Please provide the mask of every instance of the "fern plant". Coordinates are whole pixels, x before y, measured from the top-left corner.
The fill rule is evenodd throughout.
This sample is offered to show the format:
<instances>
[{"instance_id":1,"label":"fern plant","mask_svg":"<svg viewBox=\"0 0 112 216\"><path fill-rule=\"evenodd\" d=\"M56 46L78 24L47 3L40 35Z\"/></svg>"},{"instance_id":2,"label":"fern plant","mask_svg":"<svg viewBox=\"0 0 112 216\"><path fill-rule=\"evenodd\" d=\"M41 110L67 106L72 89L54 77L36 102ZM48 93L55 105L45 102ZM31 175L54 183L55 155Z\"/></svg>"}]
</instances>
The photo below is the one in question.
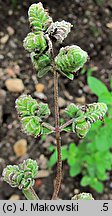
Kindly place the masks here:
<instances>
[{"instance_id":1,"label":"fern plant","mask_svg":"<svg viewBox=\"0 0 112 216\"><path fill-rule=\"evenodd\" d=\"M62 177L62 166L61 143L61 131L71 131L77 134L80 138L84 138L90 129L92 124L98 120L101 120L105 114L107 110L107 106L103 102L99 103L88 104L81 107L74 104L70 104L66 109L65 112L68 116L68 121L61 125L60 126L60 122L58 100L58 76L62 74L72 81L73 79L79 69L82 68L88 59L88 55L86 51L75 45L60 48L59 55L55 56L53 45L53 42L61 43L66 38L68 34L71 30L72 25L68 22L64 21L58 22L53 22L47 11L43 7L42 3L39 3L31 5L28 12L28 16L31 29L31 31L24 40L23 45L26 50L30 53L31 60L37 72L37 77L42 77L49 72L51 72L53 76L54 80L54 91L55 123L55 127L46 122L46 119L50 116L50 111L48 105L44 103L39 102L34 99L29 95L23 95L19 97L16 101L16 107L18 114L20 118L22 128L24 132L35 137L45 134L55 133L56 138L57 152L57 172L52 199L57 199L60 190ZM4 169L3 174L3 179L7 182L13 187L17 187L22 190L25 195L27 199L38 199L36 194L32 187L34 183L34 179L38 176L38 167L36 162L30 159L29 159L21 164L12 166L8 166ZM87 200L88 195L82 194L81 199L85 197Z\"/></svg>"}]
</instances>

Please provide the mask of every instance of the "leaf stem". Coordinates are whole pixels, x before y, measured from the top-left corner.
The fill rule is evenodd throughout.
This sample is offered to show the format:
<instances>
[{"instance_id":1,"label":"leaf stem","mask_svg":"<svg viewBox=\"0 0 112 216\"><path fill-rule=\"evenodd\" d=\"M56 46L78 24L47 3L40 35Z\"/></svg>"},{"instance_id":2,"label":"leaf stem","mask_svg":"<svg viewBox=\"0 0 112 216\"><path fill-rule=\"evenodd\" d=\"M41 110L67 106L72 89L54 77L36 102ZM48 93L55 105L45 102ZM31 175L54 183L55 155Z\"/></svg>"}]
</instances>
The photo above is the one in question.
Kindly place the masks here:
<instances>
[{"instance_id":1,"label":"leaf stem","mask_svg":"<svg viewBox=\"0 0 112 216\"><path fill-rule=\"evenodd\" d=\"M60 134L59 117L59 113L58 96L58 74L55 67L54 58L54 53L52 48L52 56L53 58L52 63L54 78L54 96L55 112L55 129L56 137L57 151L58 155L57 162L57 173L55 181L54 190L52 198L53 200L57 199L60 189L61 185L62 175L62 166L61 149L61 138Z\"/></svg>"},{"instance_id":2,"label":"leaf stem","mask_svg":"<svg viewBox=\"0 0 112 216\"><path fill-rule=\"evenodd\" d=\"M39 200L39 198L35 192L35 189L34 191L33 187L28 188L30 189L24 190L26 189L22 190L22 191L24 195L27 199L28 200Z\"/></svg>"},{"instance_id":3,"label":"leaf stem","mask_svg":"<svg viewBox=\"0 0 112 216\"><path fill-rule=\"evenodd\" d=\"M68 126L73 123L74 119L73 117L72 119L68 121L62 125L60 127L60 131L61 131Z\"/></svg>"},{"instance_id":4,"label":"leaf stem","mask_svg":"<svg viewBox=\"0 0 112 216\"><path fill-rule=\"evenodd\" d=\"M43 122L42 125L43 126L48 129L52 131L53 133L55 131L55 127L52 126L47 123Z\"/></svg>"}]
</instances>

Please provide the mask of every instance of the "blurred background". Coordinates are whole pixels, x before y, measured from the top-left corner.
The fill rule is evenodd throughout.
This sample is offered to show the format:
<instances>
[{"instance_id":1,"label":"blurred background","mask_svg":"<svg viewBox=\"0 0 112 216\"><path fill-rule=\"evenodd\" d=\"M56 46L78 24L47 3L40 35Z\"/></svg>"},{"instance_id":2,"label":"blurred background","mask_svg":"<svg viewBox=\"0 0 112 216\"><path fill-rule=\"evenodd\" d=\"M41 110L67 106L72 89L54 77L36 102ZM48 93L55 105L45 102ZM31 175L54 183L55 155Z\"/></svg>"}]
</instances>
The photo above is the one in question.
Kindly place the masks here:
<instances>
[{"instance_id":1,"label":"blurred background","mask_svg":"<svg viewBox=\"0 0 112 216\"><path fill-rule=\"evenodd\" d=\"M68 0L43 0L42 2L45 8L47 8L54 21L66 20L72 23L73 27L71 32L61 46L56 43L55 50L57 52L59 48L63 46L75 44L79 46L83 49L88 52L90 58L86 65L75 78L73 82L60 75L59 86L59 103L61 119L61 124L64 118L63 113L64 109L69 103L73 102L80 105L97 101L104 101L108 106L108 113L105 119L104 123L100 122L94 125L84 140L78 139L75 134L63 133L62 138L63 177L60 195L60 199L70 199L75 194L82 192L88 192L92 193L95 199L112 199L112 111L112 0ZM29 94L36 99L48 103L52 111L49 122L54 122L53 82L52 74L48 73L43 79L38 79L35 71L30 60L29 53L24 50L23 45L23 40L30 30L29 26L27 13L29 6L33 3L38 3L39 1L0 0L0 5L0 84L0 123L1 127L0 132L0 176L4 167L8 164L17 164L29 157L38 161L39 169L39 175L35 183L35 189L38 193L41 199L50 199L52 195L54 180L56 173L56 162L55 139L54 135L44 136L34 139L33 137L25 135L21 130L20 124L15 107L15 101L22 93ZM0 179L0 199L25 199L21 192L17 189L12 188Z\"/></svg>"}]
</instances>

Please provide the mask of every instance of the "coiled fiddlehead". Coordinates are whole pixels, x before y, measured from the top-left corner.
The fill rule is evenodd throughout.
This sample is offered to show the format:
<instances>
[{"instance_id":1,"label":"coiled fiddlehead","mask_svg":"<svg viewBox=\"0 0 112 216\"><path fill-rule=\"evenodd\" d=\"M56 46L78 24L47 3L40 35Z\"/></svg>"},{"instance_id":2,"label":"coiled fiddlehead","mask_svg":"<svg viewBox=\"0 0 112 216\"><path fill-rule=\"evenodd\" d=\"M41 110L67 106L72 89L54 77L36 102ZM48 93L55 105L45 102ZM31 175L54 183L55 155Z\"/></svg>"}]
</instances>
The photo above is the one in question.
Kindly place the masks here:
<instances>
[{"instance_id":1,"label":"coiled fiddlehead","mask_svg":"<svg viewBox=\"0 0 112 216\"><path fill-rule=\"evenodd\" d=\"M41 2L40 2L36 4L32 4L29 8L28 15L30 24L33 29L33 31L37 32L38 31L46 31L46 30L50 25L52 23L52 19L49 15L47 11L45 11Z\"/></svg>"},{"instance_id":2,"label":"coiled fiddlehead","mask_svg":"<svg viewBox=\"0 0 112 216\"><path fill-rule=\"evenodd\" d=\"M40 133L41 135L41 119L36 116L28 116L21 118L21 120L22 128L23 132L27 133L29 135L34 135L36 138Z\"/></svg>"},{"instance_id":3,"label":"coiled fiddlehead","mask_svg":"<svg viewBox=\"0 0 112 216\"><path fill-rule=\"evenodd\" d=\"M92 103L94 104L89 104L82 106L76 106L75 104L71 104L66 108L65 112L69 117L74 119L72 125L72 131L77 133L76 134L81 138L84 138L91 127L92 124L98 120L102 120L102 119L106 113L107 112L107 108L106 104L102 103Z\"/></svg>"},{"instance_id":4,"label":"coiled fiddlehead","mask_svg":"<svg viewBox=\"0 0 112 216\"><path fill-rule=\"evenodd\" d=\"M70 79L74 80L73 79L74 77L74 73L75 73L81 68L82 68L86 61L87 61L88 57L87 53L80 48L80 47L74 45L72 46L68 46L60 49L60 51L58 55L56 56L55 61L57 68L61 73Z\"/></svg>"},{"instance_id":5,"label":"coiled fiddlehead","mask_svg":"<svg viewBox=\"0 0 112 216\"><path fill-rule=\"evenodd\" d=\"M20 117L21 123L22 123L22 127L23 131L29 135L34 135L35 137L40 134L43 130L42 123L42 119L46 118L50 115L50 111L47 104L40 102L42 103L39 103L34 99L30 96L26 95L21 95L16 101L16 108Z\"/></svg>"},{"instance_id":6,"label":"coiled fiddlehead","mask_svg":"<svg viewBox=\"0 0 112 216\"><path fill-rule=\"evenodd\" d=\"M37 34L31 33L29 33L25 39L24 38L23 45L24 47L27 51L32 52L34 51L35 52L39 53L39 55L46 49L47 45L47 44L42 32L38 32Z\"/></svg>"},{"instance_id":7,"label":"coiled fiddlehead","mask_svg":"<svg viewBox=\"0 0 112 216\"><path fill-rule=\"evenodd\" d=\"M49 36L54 38L60 43L62 43L65 38L66 38L68 34L71 30L72 25L70 24L72 23L67 22L63 20L64 21L58 22L58 21L53 23L52 21L52 23L48 29L47 31L49 35Z\"/></svg>"},{"instance_id":8,"label":"coiled fiddlehead","mask_svg":"<svg viewBox=\"0 0 112 216\"><path fill-rule=\"evenodd\" d=\"M65 110L65 114L69 117L71 118L75 118L81 116L82 114L82 112L78 106L73 103L69 104Z\"/></svg>"},{"instance_id":9,"label":"coiled fiddlehead","mask_svg":"<svg viewBox=\"0 0 112 216\"><path fill-rule=\"evenodd\" d=\"M13 187L18 187L19 189L23 189L27 190L28 189L32 186L33 186L35 181L34 182L34 177L35 179L38 173L38 166L36 160L28 159L22 163L18 165L8 165L3 171L3 180L10 184Z\"/></svg>"},{"instance_id":10,"label":"coiled fiddlehead","mask_svg":"<svg viewBox=\"0 0 112 216\"><path fill-rule=\"evenodd\" d=\"M29 95L22 95L17 99L16 100L16 106L18 113L21 117L32 115L35 115L35 111L37 110L38 106L38 104L36 100L34 99Z\"/></svg>"},{"instance_id":11,"label":"coiled fiddlehead","mask_svg":"<svg viewBox=\"0 0 112 216\"><path fill-rule=\"evenodd\" d=\"M73 132L76 132L77 136L81 138L84 138L90 129L91 127L91 125L89 121L85 121L87 120L83 117L79 117L81 118L74 120L72 124L72 128Z\"/></svg>"},{"instance_id":12,"label":"coiled fiddlehead","mask_svg":"<svg viewBox=\"0 0 112 216\"><path fill-rule=\"evenodd\" d=\"M93 104L88 104L80 107L80 109L81 109L83 113L85 118L87 118L85 119L91 123L91 124L97 121L97 120L101 120L104 116L106 114L107 110L108 109L106 104L104 103L91 103Z\"/></svg>"}]
</instances>

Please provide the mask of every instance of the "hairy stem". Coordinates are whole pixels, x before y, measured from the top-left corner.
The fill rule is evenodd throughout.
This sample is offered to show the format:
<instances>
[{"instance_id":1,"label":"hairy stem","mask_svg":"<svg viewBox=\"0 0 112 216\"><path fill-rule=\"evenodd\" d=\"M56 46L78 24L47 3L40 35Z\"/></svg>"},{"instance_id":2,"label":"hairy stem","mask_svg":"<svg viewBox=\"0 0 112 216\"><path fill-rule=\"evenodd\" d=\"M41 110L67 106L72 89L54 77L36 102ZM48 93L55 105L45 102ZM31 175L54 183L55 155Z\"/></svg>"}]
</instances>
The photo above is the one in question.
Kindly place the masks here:
<instances>
[{"instance_id":1,"label":"hairy stem","mask_svg":"<svg viewBox=\"0 0 112 216\"><path fill-rule=\"evenodd\" d=\"M54 190L53 194L52 199L57 199L60 189L61 185L62 175L62 166L61 151L61 138L60 133L59 118L59 113L58 98L58 74L55 67L54 58L54 53L52 53L53 59L53 66L54 82L54 95L55 111L55 128L56 136L57 152L58 156L57 161L57 173L55 181Z\"/></svg>"},{"instance_id":2,"label":"hairy stem","mask_svg":"<svg viewBox=\"0 0 112 216\"><path fill-rule=\"evenodd\" d=\"M52 131L53 133L55 131L55 127L52 126L44 122L43 121L42 126L43 126L48 129Z\"/></svg>"},{"instance_id":3,"label":"hairy stem","mask_svg":"<svg viewBox=\"0 0 112 216\"><path fill-rule=\"evenodd\" d=\"M22 190L22 191L24 195L27 199L28 200L39 200L39 198L35 192L33 188L33 187L28 188L30 189L24 190L26 189Z\"/></svg>"}]
</instances>

